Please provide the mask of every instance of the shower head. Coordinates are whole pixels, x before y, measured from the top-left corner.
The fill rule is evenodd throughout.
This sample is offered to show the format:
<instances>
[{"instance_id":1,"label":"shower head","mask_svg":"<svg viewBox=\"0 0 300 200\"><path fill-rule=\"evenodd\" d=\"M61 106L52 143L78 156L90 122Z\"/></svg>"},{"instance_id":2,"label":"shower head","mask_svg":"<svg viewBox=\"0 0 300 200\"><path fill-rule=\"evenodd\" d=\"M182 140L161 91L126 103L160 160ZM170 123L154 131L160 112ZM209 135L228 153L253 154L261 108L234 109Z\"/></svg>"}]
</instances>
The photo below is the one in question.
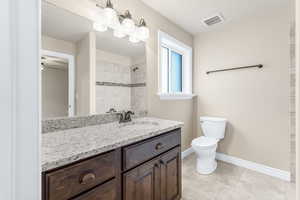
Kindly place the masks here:
<instances>
[{"instance_id":1,"label":"shower head","mask_svg":"<svg viewBox=\"0 0 300 200\"><path fill-rule=\"evenodd\" d=\"M138 67L134 67L133 70L133 72L136 72L139 68Z\"/></svg>"}]
</instances>

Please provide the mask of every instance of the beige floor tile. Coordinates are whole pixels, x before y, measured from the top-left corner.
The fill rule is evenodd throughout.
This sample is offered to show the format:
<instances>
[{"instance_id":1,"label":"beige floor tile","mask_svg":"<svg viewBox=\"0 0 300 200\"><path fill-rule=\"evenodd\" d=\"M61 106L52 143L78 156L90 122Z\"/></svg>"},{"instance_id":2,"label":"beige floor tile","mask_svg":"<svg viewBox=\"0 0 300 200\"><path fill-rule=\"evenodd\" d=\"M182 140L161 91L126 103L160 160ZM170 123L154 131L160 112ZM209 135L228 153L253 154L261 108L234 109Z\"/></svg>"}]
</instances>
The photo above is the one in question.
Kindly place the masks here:
<instances>
[{"instance_id":1,"label":"beige floor tile","mask_svg":"<svg viewBox=\"0 0 300 200\"><path fill-rule=\"evenodd\" d=\"M226 163L222 162L218 162L218 168L212 175L201 175L196 172L196 155L192 155L183 160L182 172L183 180L182 178L183 188L183 196L182 200L295 200L295 185L272 177Z\"/></svg>"}]
</instances>

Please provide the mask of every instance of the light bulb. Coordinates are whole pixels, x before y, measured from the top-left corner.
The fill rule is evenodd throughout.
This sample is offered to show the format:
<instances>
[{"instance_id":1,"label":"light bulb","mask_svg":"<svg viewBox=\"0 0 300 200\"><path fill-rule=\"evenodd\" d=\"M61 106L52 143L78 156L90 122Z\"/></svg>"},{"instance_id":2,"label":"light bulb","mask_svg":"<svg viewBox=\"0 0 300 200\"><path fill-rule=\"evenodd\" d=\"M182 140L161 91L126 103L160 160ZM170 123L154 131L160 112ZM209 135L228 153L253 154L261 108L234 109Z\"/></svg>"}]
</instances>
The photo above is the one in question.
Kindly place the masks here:
<instances>
[{"instance_id":1,"label":"light bulb","mask_svg":"<svg viewBox=\"0 0 300 200\"><path fill-rule=\"evenodd\" d=\"M94 22L93 26L94 30L101 32L103 32L107 31L108 28L107 25L100 23Z\"/></svg>"},{"instance_id":2,"label":"light bulb","mask_svg":"<svg viewBox=\"0 0 300 200\"><path fill-rule=\"evenodd\" d=\"M128 35L131 35L135 30L135 24L133 20L132 19L130 12L127 10L123 16L122 14L123 20L121 24L121 27L123 32Z\"/></svg>"},{"instance_id":3,"label":"light bulb","mask_svg":"<svg viewBox=\"0 0 300 200\"><path fill-rule=\"evenodd\" d=\"M141 18L138 25L137 34L137 38L143 41L144 41L149 38L150 33L149 28L147 28L145 20L142 18Z\"/></svg>"},{"instance_id":4,"label":"light bulb","mask_svg":"<svg viewBox=\"0 0 300 200\"><path fill-rule=\"evenodd\" d=\"M150 34L149 32L150 32L148 28L144 26L140 26L142 27L138 27L137 33L137 37L141 40L144 41L148 39Z\"/></svg>"},{"instance_id":5,"label":"light bulb","mask_svg":"<svg viewBox=\"0 0 300 200\"><path fill-rule=\"evenodd\" d=\"M118 38L122 38L126 36L126 34L120 29L115 29L113 33L114 36Z\"/></svg>"},{"instance_id":6,"label":"light bulb","mask_svg":"<svg viewBox=\"0 0 300 200\"><path fill-rule=\"evenodd\" d=\"M124 32L125 33L129 35L129 34L133 34L131 33L133 32L135 28L135 24L133 20L127 18L123 20L122 25L121 25Z\"/></svg>"},{"instance_id":7,"label":"light bulb","mask_svg":"<svg viewBox=\"0 0 300 200\"><path fill-rule=\"evenodd\" d=\"M134 36L129 36L129 41L133 43L137 43L141 41L136 37Z\"/></svg>"},{"instance_id":8,"label":"light bulb","mask_svg":"<svg viewBox=\"0 0 300 200\"><path fill-rule=\"evenodd\" d=\"M130 33L129 40L129 41L133 43L137 43L141 41L139 40L138 35L138 29L139 28L135 27L133 32L132 33L131 35Z\"/></svg>"},{"instance_id":9,"label":"light bulb","mask_svg":"<svg viewBox=\"0 0 300 200\"><path fill-rule=\"evenodd\" d=\"M114 28L120 24L117 13L113 8L107 7L103 10L103 12L106 23L109 27Z\"/></svg>"}]
</instances>

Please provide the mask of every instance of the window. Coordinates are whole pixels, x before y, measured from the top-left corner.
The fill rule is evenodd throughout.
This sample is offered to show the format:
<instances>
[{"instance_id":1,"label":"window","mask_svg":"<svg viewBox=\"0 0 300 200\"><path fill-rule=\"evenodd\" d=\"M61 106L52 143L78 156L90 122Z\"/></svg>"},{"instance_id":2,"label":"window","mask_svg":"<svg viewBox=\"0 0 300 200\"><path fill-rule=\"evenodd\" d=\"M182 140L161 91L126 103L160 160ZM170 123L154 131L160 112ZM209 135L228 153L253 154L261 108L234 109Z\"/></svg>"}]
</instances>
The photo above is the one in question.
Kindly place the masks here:
<instances>
[{"instance_id":1,"label":"window","mask_svg":"<svg viewBox=\"0 0 300 200\"><path fill-rule=\"evenodd\" d=\"M159 51L160 56L159 69L160 76L159 83L159 90L158 94L161 99L190 99L194 96L192 93L192 48L187 46L180 42L163 32L159 31Z\"/></svg>"}]
</instances>

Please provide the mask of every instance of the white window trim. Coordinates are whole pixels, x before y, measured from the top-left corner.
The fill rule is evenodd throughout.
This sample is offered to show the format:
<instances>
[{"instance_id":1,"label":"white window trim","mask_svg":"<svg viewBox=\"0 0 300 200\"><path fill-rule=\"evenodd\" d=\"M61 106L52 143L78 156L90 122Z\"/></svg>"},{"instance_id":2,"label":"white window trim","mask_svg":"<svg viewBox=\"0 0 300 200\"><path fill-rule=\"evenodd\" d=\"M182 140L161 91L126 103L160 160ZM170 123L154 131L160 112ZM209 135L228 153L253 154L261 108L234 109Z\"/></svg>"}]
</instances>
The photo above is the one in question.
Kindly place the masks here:
<instances>
[{"instance_id":1,"label":"white window trim","mask_svg":"<svg viewBox=\"0 0 300 200\"><path fill-rule=\"evenodd\" d=\"M158 91L157 95L159 96L161 100L184 100L191 99L195 96L192 92L192 66L193 52L192 47L189 46L179 41L166 33L163 32L159 30L158 33L158 78ZM168 93L167 91L163 91L162 87L163 83L164 82L166 77L161 76L163 75L162 70L161 64L162 66L161 53L161 46L162 44L167 47L183 54L183 68L182 77L183 75L182 85L183 91L180 93Z\"/></svg>"}]
</instances>

